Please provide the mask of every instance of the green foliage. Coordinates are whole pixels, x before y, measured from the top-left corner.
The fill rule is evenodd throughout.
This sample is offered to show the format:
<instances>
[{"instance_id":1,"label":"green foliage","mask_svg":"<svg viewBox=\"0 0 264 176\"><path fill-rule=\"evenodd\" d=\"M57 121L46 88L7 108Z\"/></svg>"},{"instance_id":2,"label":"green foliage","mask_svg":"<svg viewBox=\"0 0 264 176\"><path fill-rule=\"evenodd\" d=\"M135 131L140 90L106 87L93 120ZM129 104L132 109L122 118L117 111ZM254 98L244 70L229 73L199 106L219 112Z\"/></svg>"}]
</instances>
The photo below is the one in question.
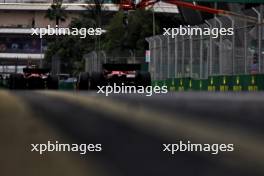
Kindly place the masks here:
<instances>
[{"instance_id":1,"label":"green foliage","mask_svg":"<svg viewBox=\"0 0 264 176\"><path fill-rule=\"evenodd\" d=\"M94 44L96 39L95 36L89 36L88 34L86 38L81 38L78 36L70 36L64 35L66 36L56 36L55 40L49 42L48 49L45 54L45 59L47 63L51 63L53 55L58 55L61 59L61 72L74 74L79 72L83 70L84 68L83 54L88 53L96 48ZM73 19L71 25L70 23L70 28L95 28L96 24L95 20L91 17L91 13L88 12L83 14L80 18L77 18Z\"/></svg>"},{"instance_id":2,"label":"green foliage","mask_svg":"<svg viewBox=\"0 0 264 176\"><path fill-rule=\"evenodd\" d=\"M105 38L104 47L108 52L124 51L128 51L129 50L138 53L142 56L144 55L144 52L147 48L147 43L145 40L145 38L153 35L152 12L150 11L140 10L129 12L129 14L126 14L122 11L117 13L112 19L110 22L110 24L107 29L107 33ZM123 21L126 16L127 15L128 21L128 25L126 26ZM159 33L159 29L158 26L155 26L155 30Z\"/></svg>"},{"instance_id":3,"label":"green foliage","mask_svg":"<svg viewBox=\"0 0 264 176\"><path fill-rule=\"evenodd\" d=\"M62 0L56 0L50 5L52 6L48 9L46 14L45 17L51 20L55 20L56 21L56 25L60 26L59 25L60 21L65 21L67 17L67 15L65 11L65 7L62 7Z\"/></svg>"},{"instance_id":4,"label":"green foliage","mask_svg":"<svg viewBox=\"0 0 264 176\"><path fill-rule=\"evenodd\" d=\"M45 56L47 62L51 63L51 59L54 54L58 55L61 59L63 64L61 68L62 72L73 73L77 72L84 67L83 55L92 51L106 50L108 55L115 55L119 56L125 53L133 52L135 54L142 56L144 56L144 52L147 47L147 43L144 38L151 36L153 28L152 19L152 12L140 10L136 10L128 14L128 25L124 26L123 19L125 15L122 11L115 14L110 21L110 22L106 27L106 34L101 36L91 36L87 35L87 38L82 39L77 36L61 36L53 42L49 43L48 49ZM70 27L83 28L95 28L101 26L101 17L101 13L98 9L90 10L89 9L78 18L73 19ZM156 26L157 33L160 29Z\"/></svg>"},{"instance_id":5,"label":"green foliage","mask_svg":"<svg viewBox=\"0 0 264 176\"><path fill-rule=\"evenodd\" d=\"M48 46L48 49L45 54L45 58L48 63L51 63L52 58L56 53L61 59L62 64L61 67L61 71L67 73L73 73L81 69L80 67L79 69L79 63L82 62L82 54L84 50L83 46L80 40L76 39L76 38L71 36L67 36L67 37L60 38L60 40L55 40L54 42L50 42Z\"/></svg>"}]
</instances>

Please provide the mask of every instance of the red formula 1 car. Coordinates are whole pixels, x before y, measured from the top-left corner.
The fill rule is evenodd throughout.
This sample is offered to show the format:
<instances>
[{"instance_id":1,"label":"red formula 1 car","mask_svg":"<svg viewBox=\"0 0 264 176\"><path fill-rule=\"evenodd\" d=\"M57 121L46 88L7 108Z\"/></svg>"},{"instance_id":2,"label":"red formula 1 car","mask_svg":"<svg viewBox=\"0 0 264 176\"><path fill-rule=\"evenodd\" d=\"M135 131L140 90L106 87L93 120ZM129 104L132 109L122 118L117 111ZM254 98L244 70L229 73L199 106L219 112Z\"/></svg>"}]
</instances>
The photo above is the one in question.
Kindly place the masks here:
<instances>
[{"instance_id":1,"label":"red formula 1 car","mask_svg":"<svg viewBox=\"0 0 264 176\"><path fill-rule=\"evenodd\" d=\"M78 88L81 90L85 90L90 89L94 90L97 89L97 86L114 85L112 84L121 85L127 85L142 86L146 87L151 85L151 77L149 72L141 71L140 66L140 64L103 64L101 72L94 72L90 73L86 72L87 73L82 73L79 75L78 84Z\"/></svg>"},{"instance_id":2,"label":"red formula 1 car","mask_svg":"<svg viewBox=\"0 0 264 176\"><path fill-rule=\"evenodd\" d=\"M23 69L23 73L21 74L11 74L9 78L9 88L12 89L58 89L58 82L59 84L58 76L54 76L49 73L49 69L44 69L32 67L28 67Z\"/></svg>"}]
</instances>

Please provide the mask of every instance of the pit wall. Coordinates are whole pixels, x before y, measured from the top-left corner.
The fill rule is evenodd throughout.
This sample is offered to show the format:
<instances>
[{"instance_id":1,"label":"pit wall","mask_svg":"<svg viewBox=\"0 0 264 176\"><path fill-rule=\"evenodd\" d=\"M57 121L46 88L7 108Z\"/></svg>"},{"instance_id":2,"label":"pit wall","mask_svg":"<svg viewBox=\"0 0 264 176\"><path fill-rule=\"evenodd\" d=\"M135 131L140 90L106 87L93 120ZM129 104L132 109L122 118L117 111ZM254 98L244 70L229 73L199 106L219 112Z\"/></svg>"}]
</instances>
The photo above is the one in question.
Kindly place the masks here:
<instances>
[{"instance_id":1,"label":"pit wall","mask_svg":"<svg viewBox=\"0 0 264 176\"><path fill-rule=\"evenodd\" d=\"M228 75L216 76L211 76L207 79L203 79L197 80L199 79L183 78L172 78L164 80L158 80L152 81L152 86L168 86L168 90L171 91L225 91L263 91L264 89L264 74L260 74L258 75L238 75L232 76Z\"/></svg>"}]
</instances>

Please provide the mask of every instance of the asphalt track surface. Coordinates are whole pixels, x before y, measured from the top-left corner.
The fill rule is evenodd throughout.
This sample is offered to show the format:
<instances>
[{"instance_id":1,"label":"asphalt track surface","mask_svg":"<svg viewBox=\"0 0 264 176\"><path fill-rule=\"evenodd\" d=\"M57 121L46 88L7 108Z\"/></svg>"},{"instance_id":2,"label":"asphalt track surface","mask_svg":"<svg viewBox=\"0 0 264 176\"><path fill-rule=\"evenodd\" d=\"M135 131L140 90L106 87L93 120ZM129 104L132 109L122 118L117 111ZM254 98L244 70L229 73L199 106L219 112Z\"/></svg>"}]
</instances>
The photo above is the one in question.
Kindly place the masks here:
<instances>
[{"instance_id":1,"label":"asphalt track surface","mask_svg":"<svg viewBox=\"0 0 264 176\"><path fill-rule=\"evenodd\" d=\"M234 176L264 176L264 93L170 93L166 95L149 97L136 95L111 95L107 97L91 92L20 91L15 92L5 91L0 91L0 157L0 176L7 176L20 175L24 176L61 175L65 176L69 175L116 176ZM52 141L58 140L62 143L100 143L103 147L103 152L90 152L85 155L72 152L51 152L40 155L36 152L30 152L30 143L47 143L48 139ZM221 152L215 156L207 152L177 152L173 155L168 152L163 152L163 144L178 144L179 140L205 144L234 144L235 152Z\"/></svg>"}]
</instances>

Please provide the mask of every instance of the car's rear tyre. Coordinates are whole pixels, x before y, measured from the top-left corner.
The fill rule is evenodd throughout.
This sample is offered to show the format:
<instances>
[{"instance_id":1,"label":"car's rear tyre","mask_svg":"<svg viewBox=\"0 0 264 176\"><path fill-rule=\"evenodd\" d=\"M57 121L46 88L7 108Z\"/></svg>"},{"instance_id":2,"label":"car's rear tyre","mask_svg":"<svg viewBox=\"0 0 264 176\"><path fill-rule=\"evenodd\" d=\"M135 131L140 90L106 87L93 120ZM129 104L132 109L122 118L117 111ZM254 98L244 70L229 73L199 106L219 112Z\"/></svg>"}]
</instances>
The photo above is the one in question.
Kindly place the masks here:
<instances>
[{"instance_id":1,"label":"car's rear tyre","mask_svg":"<svg viewBox=\"0 0 264 176\"><path fill-rule=\"evenodd\" d=\"M144 87L151 86L151 76L149 72L144 72L141 71L137 72L135 79L136 85L137 86L142 86Z\"/></svg>"},{"instance_id":2,"label":"car's rear tyre","mask_svg":"<svg viewBox=\"0 0 264 176\"><path fill-rule=\"evenodd\" d=\"M59 88L59 77L58 76L50 75L49 77L48 75L47 82L47 89L56 90L60 89Z\"/></svg>"},{"instance_id":3,"label":"car's rear tyre","mask_svg":"<svg viewBox=\"0 0 264 176\"><path fill-rule=\"evenodd\" d=\"M3 84L4 80L3 77L0 75L0 87L3 87L5 85Z\"/></svg>"},{"instance_id":4,"label":"car's rear tyre","mask_svg":"<svg viewBox=\"0 0 264 176\"><path fill-rule=\"evenodd\" d=\"M24 89L25 87L25 80L22 74L11 74L9 78L9 88L12 89Z\"/></svg>"},{"instance_id":5,"label":"car's rear tyre","mask_svg":"<svg viewBox=\"0 0 264 176\"><path fill-rule=\"evenodd\" d=\"M98 88L98 86L102 86L105 85L105 80L103 74L98 72L94 72L91 74L90 83L90 89L93 90L97 90Z\"/></svg>"},{"instance_id":6,"label":"car's rear tyre","mask_svg":"<svg viewBox=\"0 0 264 176\"><path fill-rule=\"evenodd\" d=\"M79 75L77 86L79 90L88 90L90 87L90 80L89 73L85 72L81 73Z\"/></svg>"}]
</instances>

